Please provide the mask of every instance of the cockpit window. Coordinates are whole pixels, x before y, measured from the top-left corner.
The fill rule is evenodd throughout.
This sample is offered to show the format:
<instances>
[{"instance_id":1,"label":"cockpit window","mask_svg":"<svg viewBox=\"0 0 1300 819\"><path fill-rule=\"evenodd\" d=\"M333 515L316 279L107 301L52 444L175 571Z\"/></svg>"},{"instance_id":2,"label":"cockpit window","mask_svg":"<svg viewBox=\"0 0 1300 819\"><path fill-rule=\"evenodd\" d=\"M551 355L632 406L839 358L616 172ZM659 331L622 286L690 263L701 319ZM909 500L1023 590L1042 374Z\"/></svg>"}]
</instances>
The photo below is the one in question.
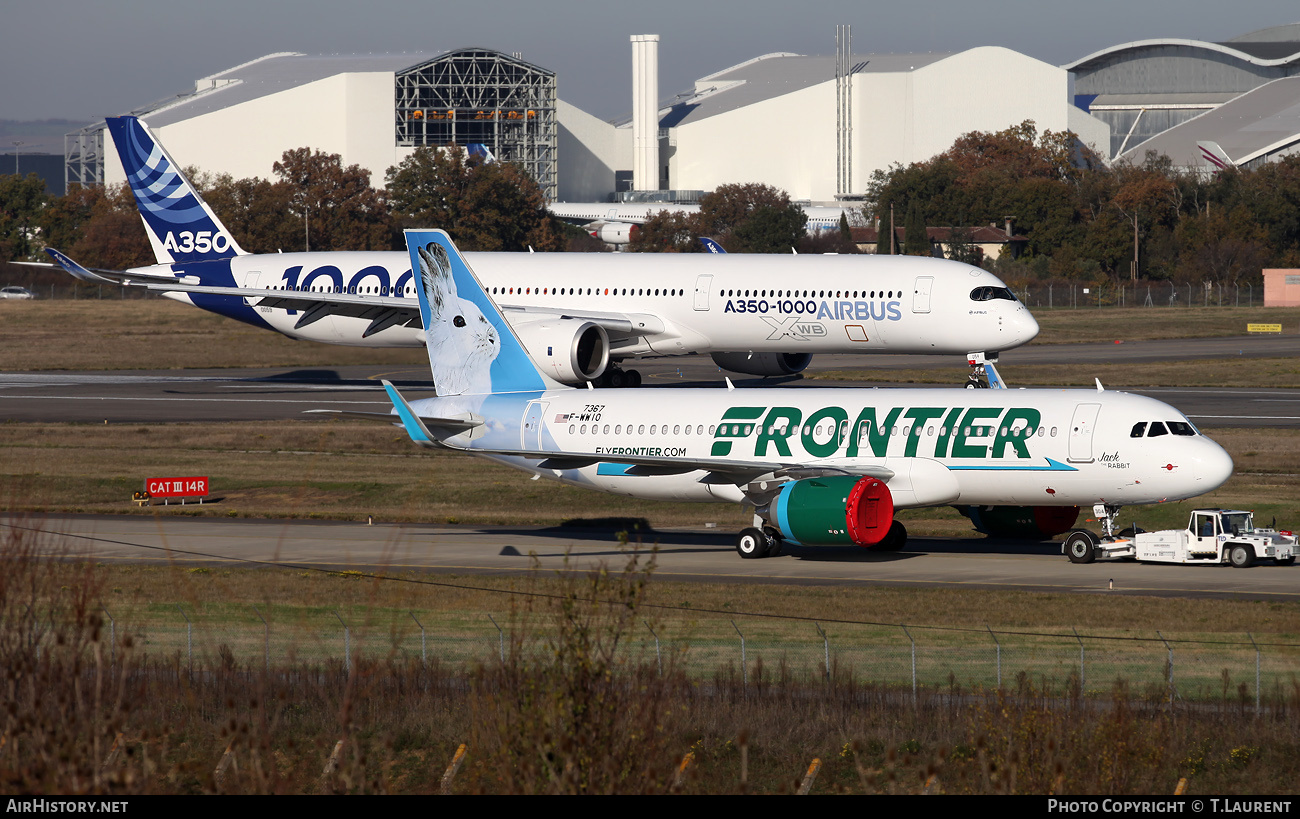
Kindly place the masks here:
<instances>
[{"instance_id":1,"label":"cockpit window","mask_svg":"<svg viewBox=\"0 0 1300 819\"><path fill-rule=\"evenodd\" d=\"M1148 437L1158 437L1168 434L1165 424L1161 422L1152 422L1148 432Z\"/></svg>"},{"instance_id":2,"label":"cockpit window","mask_svg":"<svg viewBox=\"0 0 1300 819\"><path fill-rule=\"evenodd\" d=\"M1193 436L1197 433L1190 423L1172 421L1167 423L1170 431L1173 435L1187 436Z\"/></svg>"},{"instance_id":3,"label":"cockpit window","mask_svg":"<svg viewBox=\"0 0 1300 819\"><path fill-rule=\"evenodd\" d=\"M1133 426L1130 435L1131 438L1140 438L1144 436L1147 423L1145 422L1139 422Z\"/></svg>"},{"instance_id":4,"label":"cockpit window","mask_svg":"<svg viewBox=\"0 0 1300 819\"><path fill-rule=\"evenodd\" d=\"M1016 298L1009 288L1003 287L984 286L975 288L971 292L970 297L972 301L986 301L998 299L1003 299L1015 302Z\"/></svg>"}]
</instances>

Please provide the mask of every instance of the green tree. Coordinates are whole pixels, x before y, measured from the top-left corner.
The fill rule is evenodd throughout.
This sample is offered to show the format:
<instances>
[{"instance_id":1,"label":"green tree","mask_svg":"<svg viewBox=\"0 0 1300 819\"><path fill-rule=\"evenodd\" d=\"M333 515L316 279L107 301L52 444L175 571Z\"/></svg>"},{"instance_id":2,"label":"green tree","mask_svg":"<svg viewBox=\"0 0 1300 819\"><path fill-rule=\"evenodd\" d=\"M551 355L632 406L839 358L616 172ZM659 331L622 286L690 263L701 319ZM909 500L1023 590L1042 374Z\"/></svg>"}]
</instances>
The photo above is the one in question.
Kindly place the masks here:
<instances>
[{"instance_id":1,"label":"green tree","mask_svg":"<svg viewBox=\"0 0 1300 819\"><path fill-rule=\"evenodd\" d=\"M151 248L133 195L127 185L108 186L92 206L90 218L83 223L79 238L67 252L85 266L119 270L153 264L156 258Z\"/></svg>"},{"instance_id":2,"label":"green tree","mask_svg":"<svg viewBox=\"0 0 1300 819\"><path fill-rule=\"evenodd\" d=\"M38 243L33 241L39 222L39 218L46 201L43 182L33 173L24 177L16 174L0 174L0 260L24 259L34 258L32 254L39 251Z\"/></svg>"},{"instance_id":3,"label":"green tree","mask_svg":"<svg viewBox=\"0 0 1300 819\"><path fill-rule=\"evenodd\" d=\"M303 249L354 250L387 249L391 244L391 227L384 195L370 186L370 173L356 164L344 168L340 154L328 154L308 148L299 148L284 152L281 161L274 163L273 171L290 190L289 211L303 220Z\"/></svg>"},{"instance_id":4,"label":"green tree","mask_svg":"<svg viewBox=\"0 0 1300 819\"><path fill-rule=\"evenodd\" d=\"M680 211L670 211L665 209L651 215L633 234L627 250L634 252L696 252L700 246L697 240L697 219Z\"/></svg>"},{"instance_id":5,"label":"green tree","mask_svg":"<svg viewBox=\"0 0 1300 819\"><path fill-rule=\"evenodd\" d=\"M475 157L470 157L457 145L445 148L419 147L399 165L389 168L386 176L389 201L395 221L399 227L440 228L447 231L463 250L519 251L531 248L541 251L563 251L569 240L567 234L546 209L546 200L539 185L517 164L506 162L485 163Z\"/></svg>"},{"instance_id":6,"label":"green tree","mask_svg":"<svg viewBox=\"0 0 1300 819\"><path fill-rule=\"evenodd\" d=\"M925 219L920 204L914 200L909 204L904 225L904 235L903 254L908 255L931 256L931 248Z\"/></svg>"},{"instance_id":7,"label":"green tree","mask_svg":"<svg viewBox=\"0 0 1300 819\"><path fill-rule=\"evenodd\" d=\"M750 253L784 253L795 247L807 233L806 228L807 216L797 204L787 203L784 207L763 204L753 209L744 220L731 230L735 252Z\"/></svg>"},{"instance_id":8,"label":"green tree","mask_svg":"<svg viewBox=\"0 0 1300 819\"><path fill-rule=\"evenodd\" d=\"M84 227L91 220L96 204L107 195L103 186L84 187L74 183L64 196L50 198L40 215L39 221L45 246L68 252L80 238Z\"/></svg>"},{"instance_id":9,"label":"green tree","mask_svg":"<svg viewBox=\"0 0 1300 819\"><path fill-rule=\"evenodd\" d=\"M256 178L235 179L228 174L221 174L215 177L190 174L191 178L213 210L243 249L251 253L268 253L296 249L303 245L303 218L293 212L293 191L288 183Z\"/></svg>"}]
</instances>

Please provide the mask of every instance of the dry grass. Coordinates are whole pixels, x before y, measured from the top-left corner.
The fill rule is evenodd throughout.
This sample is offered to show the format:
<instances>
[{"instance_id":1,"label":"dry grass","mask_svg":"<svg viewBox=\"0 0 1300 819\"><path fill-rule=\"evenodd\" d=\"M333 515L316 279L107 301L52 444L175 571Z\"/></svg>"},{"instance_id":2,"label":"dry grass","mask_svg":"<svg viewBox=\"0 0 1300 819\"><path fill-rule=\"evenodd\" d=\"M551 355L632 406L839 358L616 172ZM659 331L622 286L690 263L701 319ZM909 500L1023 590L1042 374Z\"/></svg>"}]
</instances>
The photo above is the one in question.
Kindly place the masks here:
<instances>
[{"instance_id":1,"label":"dry grass","mask_svg":"<svg viewBox=\"0 0 1300 819\"><path fill-rule=\"evenodd\" d=\"M381 425L336 421L280 422L272 434L261 423L127 425L0 423L0 505L15 510L136 514L163 514L363 520L370 514L381 520L514 525L552 525L575 519L642 518L657 528L714 524L729 530L748 524L749 516L740 506L639 500L533 480L525 473L458 454L417 450L401 431ZM1300 526L1300 430L1210 429L1210 434L1232 454L1238 473L1219 490L1188 502L1125 510L1124 517L1150 529L1183 526L1190 508L1217 505L1253 509L1265 523L1275 516L1282 526ZM216 504L139 508L128 500L147 477L165 474L210 475ZM965 538L974 535L967 520L947 507L904 511L899 515L912 533Z\"/></svg>"},{"instance_id":2,"label":"dry grass","mask_svg":"<svg viewBox=\"0 0 1300 819\"><path fill-rule=\"evenodd\" d=\"M151 298L140 300L38 300L27 302L0 302L0 349L7 351L3 367L6 371L153 369L262 367L323 367L353 365L422 365L426 360L423 349L372 349L294 341L283 336L166 299ZM1035 344L1244 335L1247 322L1282 323L1287 334L1300 333L1300 308L1222 308L1166 309L1119 308L1034 311L1042 330ZM1017 378L1016 383L1039 383Z\"/></svg>"},{"instance_id":3,"label":"dry grass","mask_svg":"<svg viewBox=\"0 0 1300 819\"><path fill-rule=\"evenodd\" d=\"M1077 309L1032 309L1041 330L1034 344L1060 344L1069 343L1149 340L1200 337L1219 337L1245 335L1247 323L1283 324L1283 334L1294 335L1300 332L1300 308L1228 307L1138 308L1087 308L1082 306Z\"/></svg>"},{"instance_id":4,"label":"dry grass","mask_svg":"<svg viewBox=\"0 0 1300 819\"><path fill-rule=\"evenodd\" d=\"M9 531L0 542L0 658L10 683L0 689L0 778L11 792L39 794L234 793L426 793L439 791L441 774L459 742L469 743L469 761L451 784L455 793L788 793L814 756L824 761L814 792L891 793L948 793L1169 794L1183 775L1197 794L1288 794L1299 743L1296 691L1271 687L1261 718L1228 677L1207 703L1168 705L1164 690L1103 681L1099 697L1087 695L1077 678L1023 675L996 691L968 687L954 679L927 682L915 696L908 687L866 683L839 665L828 679L808 679L778 654L751 661L743 673L734 659L716 661L701 686L670 657L661 675L654 664L618 661L618 648L647 619L663 630L667 616L652 605L658 595L694 594L711 605L726 605L732 587L690 588L653 583L644 563L571 577L515 580L513 589L550 595L505 603L491 592L438 589L424 598L421 620L452 630L459 603L496 608L511 634L507 662L484 661L474 671L408 659L395 652L340 661L276 660L269 673L223 646L195 657L150 646L130 626L114 584L137 584L133 594L181 594L192 609L241 592L288 606L328 599L370 610L415 602L390 583L327 574L307 579L274 572L203 573L87 566L37 558L38 534ZM838 591L811 605L915 614L924 605L932 618L969 617L1015 601L997 594L900 595L876 601L877 589L843 599ZM1169 601L1123 601L1123 614L1157 627L1190 613L1162 608ZM1243 604L1201 600L1207 622L1216 629L1230 624ZM687 777L674 787L674 769L687 750L694 755ZM324 775L325 761L341 739L339 764ZM112 633L100 613L104 606L116 612ZM236 763L215 773L226 748ZM806 605L804 588L784 605Z\"/></svg>"},{"instance_id":5,"label":"dry grass","mask_svg":"<svg viewBox=\"0 0 1300 819\"><path fill-rule=\"evenodd\" d=\"M0 349L5 350L4 371L52 370L90 370L267 367L314 367L360 365L419 364L428 362L423 348L389 349L363 348L295 341L284 336L167 299L136 300L39 300L23 302L0 302Z\"/></svg>"}]
</instances>

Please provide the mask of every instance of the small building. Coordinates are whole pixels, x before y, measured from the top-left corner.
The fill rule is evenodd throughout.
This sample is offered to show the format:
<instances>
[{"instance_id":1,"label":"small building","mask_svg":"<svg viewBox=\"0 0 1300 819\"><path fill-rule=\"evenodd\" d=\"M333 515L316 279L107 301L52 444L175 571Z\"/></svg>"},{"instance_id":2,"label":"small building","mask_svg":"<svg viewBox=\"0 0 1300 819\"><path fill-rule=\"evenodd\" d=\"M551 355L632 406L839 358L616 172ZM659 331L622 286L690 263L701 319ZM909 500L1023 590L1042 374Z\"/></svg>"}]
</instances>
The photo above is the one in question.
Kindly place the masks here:
<instances>
[{"instance_id":1,"label":"small building","mask_svg":"<svg viewBox=\"0 0 1300 819\"><path fill-rule=\"evenodd\" d=\"M1291 307L1300 306L1300 269L1263 269L1264 287L1264 307Z\"/></svg>"},{"instance_id":2,"label":"small building","mask_svg":"<svg viewBox=\"0 0 1300 819\"><path fill-rule=\"evenodd\" d=\"M994 225L962 227L926 227L932 257L941 258L952 258L952 245L955 233L961 241L961 234L965 233L965 241L976 253L979 260L996 259L1008 252L1012 258L1018 258L1028 240L1025 236L1016 236L1011 233L1011 226L1009 222L1004 229ZM853 242L865 253L875 253L879 235L879 228L872 226L852 228L851 234ZM896 246L901 253L906 234L905 228L895 227Z\"/></svg>"}]
</instances>

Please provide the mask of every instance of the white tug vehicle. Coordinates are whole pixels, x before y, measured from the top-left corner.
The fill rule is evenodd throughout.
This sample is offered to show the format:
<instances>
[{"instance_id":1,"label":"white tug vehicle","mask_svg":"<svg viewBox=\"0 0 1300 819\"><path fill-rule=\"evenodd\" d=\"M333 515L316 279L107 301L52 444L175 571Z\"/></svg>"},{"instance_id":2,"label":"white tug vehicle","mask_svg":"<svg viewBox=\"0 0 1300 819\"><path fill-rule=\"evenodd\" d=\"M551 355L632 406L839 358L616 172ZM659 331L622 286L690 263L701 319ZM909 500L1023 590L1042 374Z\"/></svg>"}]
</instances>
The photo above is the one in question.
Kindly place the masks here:
<instances>
[{"instance_id":1,"label":"white tug vehicle","mask_svg":"<svg viewBox=\"0 0 1300 819\"><path fill-rule=\"evenodd\" d=\"M1187 529L1150 532L1128 529L1101 537L1088 530L1078 529L1071 531L1063 543L1063 551L1073 563L1090 563L1099 557L1135 559L1139 561L1184 564L1229 564L1239 568L1249 568L1259 559L1272 559L1277 565L1290 566L1296 561L1297 536L1289 531L1255 528L1251 511L1216 509L1198 509L1192 511ZM1106 506L1100 506L1094 511L1104 522L1114 518L1105 516Z\"/></svg>"}]
</instances>

